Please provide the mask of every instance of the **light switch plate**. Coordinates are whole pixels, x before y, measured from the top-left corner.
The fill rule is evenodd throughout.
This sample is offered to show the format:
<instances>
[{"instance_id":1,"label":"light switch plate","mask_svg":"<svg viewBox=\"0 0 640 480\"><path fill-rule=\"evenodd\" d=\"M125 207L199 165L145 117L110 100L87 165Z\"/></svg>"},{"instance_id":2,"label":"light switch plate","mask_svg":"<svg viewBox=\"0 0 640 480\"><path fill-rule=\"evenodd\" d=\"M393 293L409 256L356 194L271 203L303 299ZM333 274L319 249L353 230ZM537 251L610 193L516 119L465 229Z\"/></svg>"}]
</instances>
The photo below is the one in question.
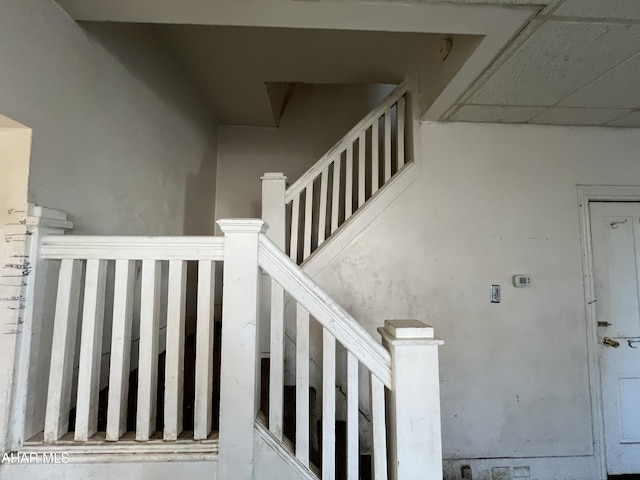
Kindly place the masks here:
<instances>
[{"instance_id":1,"label":"light switch plate","mask_svg":"<svg viewBox=\"0 0 640 480\"><path fill-rule=\"evenodd\" d=\"M500 303L501 299L500 285L491 285L490 294L490 299L491 303Z\"/></svg>"}]
</instances>

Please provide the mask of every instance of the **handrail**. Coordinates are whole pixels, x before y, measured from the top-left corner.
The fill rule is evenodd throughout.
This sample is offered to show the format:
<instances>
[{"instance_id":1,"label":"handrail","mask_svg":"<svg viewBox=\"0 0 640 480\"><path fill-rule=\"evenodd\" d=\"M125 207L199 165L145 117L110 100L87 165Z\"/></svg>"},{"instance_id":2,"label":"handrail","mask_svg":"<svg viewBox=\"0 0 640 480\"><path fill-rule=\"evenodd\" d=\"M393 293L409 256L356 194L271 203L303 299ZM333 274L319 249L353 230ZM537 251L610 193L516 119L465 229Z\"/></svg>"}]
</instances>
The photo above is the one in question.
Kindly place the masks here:
<instances>
[{"instance_id":1,"label":"handrail","mask_svg":"<svg viewBox=\"0 0 640 480\"><path fill-rule=\"evenodd\" d=\"M285 203L291 202L296 195L306 188L307 185L318 177L323 170L334 160L335 155L340 153L356 140L364 130L370 127L374 120L383 115L386 110L392 106L404 95L409 91L409 85L406 79L401 83L391 92L385 98L381 103L357 124L323 156L286 190Z\"/></svg>"},{"instance_id":2,"label":"handrail","mask_svg":"<svg viewBox=\"0 0 640 480\"><path fill-rule=\"evenodd\" d=\"M145 260L213 260L220 261L224 260L224 237L190 236L142 236L67 236L51 235L44 238L41 253L43 259L58 259Z\"/></svg>"},{"instance_id":3,"label":"handrail","mask_svg":"<svg viewBox=\"0 0 640 480\"><path fill-rule=\"evenodd\" d=\"M307 275L283 252L270 240L264 235L260 235L259 246L259 264L273 279L299 303L386 386L391 390L391 358L389 352L370 335L352 316L341 307Z\"/></svg>"}]
</instances>

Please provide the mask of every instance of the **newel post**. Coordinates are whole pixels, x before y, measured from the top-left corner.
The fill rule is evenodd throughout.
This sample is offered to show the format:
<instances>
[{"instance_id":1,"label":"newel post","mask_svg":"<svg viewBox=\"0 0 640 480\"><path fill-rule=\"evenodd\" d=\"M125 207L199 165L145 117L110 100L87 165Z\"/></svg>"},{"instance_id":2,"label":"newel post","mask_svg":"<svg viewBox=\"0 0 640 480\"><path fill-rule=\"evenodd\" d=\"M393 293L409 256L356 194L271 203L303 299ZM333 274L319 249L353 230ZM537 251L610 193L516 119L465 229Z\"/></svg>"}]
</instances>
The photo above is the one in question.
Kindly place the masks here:
<instances>
[{"instance_id":1,"label":"newel post","mask_svg":"<svg viewBox=\"0 0 640 480\"><path fill-rule=\"evenodd\" d=\"M22 277L13 277L12 282L21 285L20 308L21 319L16 327L19 349L16 355L16 364L12 408L11 435L8 446L13 449L19 448L24 440L43 430L47 393L48 378L51 353L56 291L46 286L57 279L57 269L54 262L41 258L41 249L44 239L51 235L62 235L67 231L73 229L73 223L68 221L66 212L39 206L29 203L26 212L22 213L24 227L27 234L23 254L13 259L11 263L21 265L21 270L16 270Z\"/></svg>"},{"instance_id":2,"label":"newel post","mask_svg":"<svg viewBox=\"0 0 640 480\"><path fill-rule=\"evenodd\" d=\"M266 173L261 177L262 187L262 218L267 224L269 228L266 234L268 238L274 242L280 249L285 250L286 212L286 204L285 202L287 177L281 172ZM259 328L260 349L263 356L270 356L270 322L271 298L272 294L271 289L271 282L267 281L269 276L263 274L262 302L261 317Z\"/></svg>"},{"instance_id":3,"label":"newel post","mask_svg":"<svg viewBox=\"0 0 640 480\"><path fill-rule=\"evenodd\" d=\"M267 235L278 247L284 250L285 246L285 211L286 206L285 201L287 176L280 172L266 173L261 177L262 185L262 219L270 226Z\"/></svg>"},{"instance_id":4,"label":"newel post","mask_svg":"<svg viewBox=\"0 0 640 480\"><path fill-rule=\"evenodd\" d=\"M416 320L386 320L384 328L378 329L383 339L383 344L390 352L392 359L392 385L387 402L389 426L388 437L391 480L442 480L442 463L438 347L444 342L434 337L434 329Z\"/></svg>"},{"instance_id":5,"label":"newel post","mask_svg":"<svg viewBox=\"0 0 640 480\"><path fill-rule=\"evenodd\" d=\"M217 221L225 236L221 354L221 366L218 479L252 480L254 464L254 427L259 401L259 354L257 328L260 288L260 278L258 260L258 249L259 235L267 230L267 225L260 219L230 219Z\"/></svg>"}]
</instances>

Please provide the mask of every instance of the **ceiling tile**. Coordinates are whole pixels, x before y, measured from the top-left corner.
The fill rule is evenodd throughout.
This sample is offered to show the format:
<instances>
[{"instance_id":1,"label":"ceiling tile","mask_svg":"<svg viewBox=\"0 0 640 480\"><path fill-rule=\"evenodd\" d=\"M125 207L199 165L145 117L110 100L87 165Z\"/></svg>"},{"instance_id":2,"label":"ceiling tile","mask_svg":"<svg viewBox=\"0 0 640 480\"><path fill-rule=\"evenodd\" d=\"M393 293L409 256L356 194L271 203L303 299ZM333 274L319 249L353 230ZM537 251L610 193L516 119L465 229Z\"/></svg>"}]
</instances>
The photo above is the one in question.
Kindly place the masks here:
<instances>
[{"instance_id":1,"label":"ceiling tile","mask_svg":"<svg viewBox=\"0 0 640 480\"><path fill-rule=\"evenodd\" d=\"M464 105L455 112L449 119L450 121L473 122L510 123L525 123L535 116L543 112L546 107L511 107L493 106L471 105Z\"/></svg>"},{"instance_id":2,"label":"ceiling tile","mask_svg":"<svg viewBox=\"0 0 640 480\"><path fill-rule=\"evenodd\" d=\"M580 108L571 108L555 107L547 110L531 120L530 123L541 124L564 125L602 125L620 117L629 111L628 109L602 109Z\"/></svg>"},{"instance_id":3,"label":"ceiling tile","mask_svg":"<svg viewBox=\"0 0 640 480\"><path fill-rule=\"evenodd\" d=\"M566 0L554 13L555 16L607 19L640 19L640 2L637 0Z\"/></svg>"},{"instance_id":4,"label":"ceiling tile","mask_svg":"<svg viewBox=\"0 0 640 480\"><path fill-rule=\"evenodd\" d=\"M608 123L608 125L614 126L627 127L640 127L640 111L634 111L624 116L619 118Z\"/></svg>"},{"instance_id":5,"label":"ceiling tile","mask_svg":"<svg viewBox=\"0 0 640 480\"><path fill-rule=\"evenodd\" d=\"M516 52L505 62L468 101L474 104L507 105L553 105L631 56L640 50L640 25L602 24L548 21Z\"/></svg>"},{"instance_id":6,"label":"ceiling tile","mask_svg":"<svg viewBox=\"0 0 640 480\"><path fill-rule=\"evenodd\" d=\"M560 105L567 106L590 107L629 108L640 107L640 53L633 57L562 101Z\"/></svg>"}]
</instances>

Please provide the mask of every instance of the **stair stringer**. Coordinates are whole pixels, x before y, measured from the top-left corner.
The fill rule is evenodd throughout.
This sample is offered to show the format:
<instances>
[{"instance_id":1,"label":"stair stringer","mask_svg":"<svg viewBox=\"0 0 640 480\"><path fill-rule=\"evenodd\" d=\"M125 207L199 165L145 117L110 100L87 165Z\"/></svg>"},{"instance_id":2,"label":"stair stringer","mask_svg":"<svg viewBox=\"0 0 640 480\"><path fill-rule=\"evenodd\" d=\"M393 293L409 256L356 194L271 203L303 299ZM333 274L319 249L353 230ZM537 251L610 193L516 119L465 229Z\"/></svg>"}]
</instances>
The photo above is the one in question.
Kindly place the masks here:
<instances>
[{"instance_id":1,"label":"stair stringer","mask_svg":"<svg viewBox=\"0 0 640 480\"><path fill-rule=\"evenodd\" d=\"M411 113L407 123L407 162L369 198L318 247L299 265L310 278L314 279L355 240L413 183L420 174L422 166L422 138L420 132L421 123L416 114L418 110L419 86L415 75L407 78L409 101L407 105ZM318 405L322 405L322 392L321 383L323 378L321 352L318 348L321 343L321 331L311 332L310 344L310 386L316 388ZM288 295L285 306L285 351L295 352L295 303ZM371 434L370 413L364 409L359 411L361 416L360 431L360 454L369 454L371 450ZM295 384L295 355L285 354L285 370L284 375L285 385ZM344 420L344 385L336 378L337 409L336 420ZM346 142L343 139L328 152L341 150L341 144ZM289 455L295 460L293 454L281 447L283 455ZM356 137L352 132L358 129L358 124L345 138ZM315 165L309 170L318 170ZM394 96L395 91L388 96ZM270 435L266 429L265 434ZM272 436L272 441L277 442Z\"/></svg>"},{"instance_id":2,"label":"stair stringer","mask_svg":"<svg viewBox=\"0 0 640 480\"><path fill-rule=\"evenodd\" d=\"M404 83L408 85L407 96L407 116L406 163L369 198L343 223L299 266L313 279L321 271L351 243L378 216L399 196L408 188L419 175L422 161L422 141L420 131L421 122L418 117L420 92L420 87L416 74L407 76ZM352 131L329 151L342 150L345 139L351 136L356 137L353 132L359 132L357 124ZM372 112L374 112L387 102L386 98ZM388 98L393 97L398 88L389 94Z\"/></svg>"},{"instance_id":3,"label":"stair stringer","mask_svg":"<svg viewBox=\"0 0 640 480\"><path fill-rule=\"evenodd\" d=\"M279 441L273 436L259 419L255 422L254 433L254 470L255 480L319 480L319 472L313 472L304 466L294 455L293 445L285 438L283 443Z\"/></svg>"},{"instance_id":4,"label":"stair stringer","mask_svg":"<svg viewBox=\"0 0 640 480\"><path fill-rule=\"evenodd\" d=\"M420 173L420 164L418 158L407 164L399 171L359 209L300 266L305 273L314 279L360 235L381 214L410 186ZM317 399L318 405L322 405L322 354L319 348L321 344L321 331L311 332L310 369L310 385L317 389ZM285 340L288 352L295 352L295 303L288 295L285 307L286 324L285 329ZM369 419L367 415L368 411L361 411L364 420L361 424L361 453L370 453L371 446L369 442L371 433ZM285 385L295 385L295 358L287 355L285 359ZM342 405L344 401L344 395L342 391L345 387L337 377L336 389L338 396L337 420L345 420ZM414 148L419 151L418 144Z\"/></svg>"},{"instance_id":5,"label":"stair stringer","mask_svg":"<svg viewBox=\"0 0 640 480\"><path fill-rule=\"evenodd\" d=\"M308 258L301 264L301 268L313 279L318 274L370 225L374 219L380 215L399 196L412 184L419 174L419 159L406 164L399 171L346 221Z\"/></svg>"}]
</instances>

